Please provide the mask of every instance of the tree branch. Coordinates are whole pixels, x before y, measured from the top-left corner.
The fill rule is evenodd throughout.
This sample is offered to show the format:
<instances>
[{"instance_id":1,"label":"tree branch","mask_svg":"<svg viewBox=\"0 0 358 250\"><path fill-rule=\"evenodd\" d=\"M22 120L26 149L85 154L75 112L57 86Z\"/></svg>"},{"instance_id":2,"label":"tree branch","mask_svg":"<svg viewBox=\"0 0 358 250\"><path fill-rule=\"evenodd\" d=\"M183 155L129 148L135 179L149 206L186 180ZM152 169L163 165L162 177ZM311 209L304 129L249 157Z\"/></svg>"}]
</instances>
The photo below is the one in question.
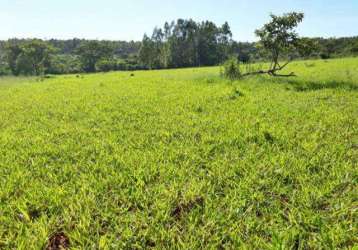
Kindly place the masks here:
<instances>
[{"instance_id":1,"label":"tree branch","mask_svg":"<svg viewBox=\"0 0 358 250\"><path fill-rule=\"evenodd\" d=\"M254 75L267 74L271 76L278 77L294 77L296 76L294 72L292 72L289 74L278 74L275 72L280 71L286 67L292 60L289 60L281 66L278 62L271 62L271 65L274 64L274 68L270 66L269 70L264 71L264 70L257 71L251 72L246 73L241 76L244 77ZM277 67L278 65L278 69Z\"/></svg>"}]
</instances>

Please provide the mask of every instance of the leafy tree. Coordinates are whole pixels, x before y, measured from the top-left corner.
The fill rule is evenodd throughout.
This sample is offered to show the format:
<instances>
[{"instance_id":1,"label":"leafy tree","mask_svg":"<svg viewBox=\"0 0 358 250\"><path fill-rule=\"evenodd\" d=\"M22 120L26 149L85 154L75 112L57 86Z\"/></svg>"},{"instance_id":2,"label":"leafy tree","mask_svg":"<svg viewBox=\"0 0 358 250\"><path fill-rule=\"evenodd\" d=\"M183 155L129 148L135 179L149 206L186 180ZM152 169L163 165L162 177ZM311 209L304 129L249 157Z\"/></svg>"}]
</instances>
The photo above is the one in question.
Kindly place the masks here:
<instances>
[{"instance_id":1,"label":"leafy tree","mask_svg":"<svg viewBox=\"0 0 358 250\"><path fill-rule=\"evenodd\" d=\"M78 73L82 71L82 69L81 64L77 56L68 54L56 54L51 56L50 60L50 64L45 73L52 74L59 74Z\"/></svg>"},{"instance_id":2,"label":"leafy tree","mask_svg":"<svg viewBox=\"0 0 358 250\"><path fill-rule=\"evenodd\" d=\"M6 75L10 74L10 72L7 64L5 58L4 60L4 56L1 52L0 54L0 76Z\"/></svg>"},{"instance_id":3,"label":"leafy tree","mask_svg":"<svg viewBox=\"0 0 358 250\"><path fill-rule=\"evenodd\" d=\"M309 38L302 38L298 40L297 47L298 52L299 56L303 57L304 58L308 58L316 55L314 54L319 50L319 46L317 42L313 39Z\"/></svg>"},{"instance_id":4,"label":"leafy tree","mask_svg":"<svg viewBox=\"0 0 358 250\"><path fill-rule=\"evenodd\" d=\"M155 65L156 57L160 56L154 53L156 53L155 46L154 42L145 34L142 41L142 45L139 51L139 58L140 62L146 65L150 68L155 68Z\"/></svg>"},{"instance_id":5,"label":"leafy tree","mask_svg":"<svg viewBox=\"0 0 358 250\"><path fill-rule=\"evenodd\" d=\"M152 68L161 68L162 65L161 60L161 54L163 46L163 41L164 35L162 29L158 28L155 28L153 32L151 40L153 44L152 43L153 48L152 55L153 55L152 62Z\"/></svg>"},{"instance_id":6,"label":"leafy tree","mask_svg":"<svg viewBox=\"0 0 358 250\"><path fill-rule=\"evenodd\" d=\"M358 39L352 47L351 51L354 55L358 55Z\"/></svg>"},{"instance_id":7,"label":"leafy tree","mask_svg":"<svg viewBox=\"0 0 358 250\"><path fill-rule=\"evenodd\" d=\"M218 42L219 40L219 51L220 61L223 62L228 59L229 56L232 55L233 51L232 42L232 34L231 29L228 23L226 21L222 26L219 31Z\"/></svg>"},{"instance_id":8,"label":"leafy tree","mask_svg":"<svg viewBox=\"0 0 358 250\"><path fill-rule=\"evenodd\" d=\"M193 32L194 27L190 20L178 19L173 28L171 32L173 34L169 38L168 42L170 51L169 50L170 60L171 64L170 67L185 67L192 66L192 54L188 51L193 51Z\"/></svg>"},{"instance_id":9,"label":"leafy tree","mask_svg":"<svg viewBox=\"0 0 358 250\"><path fill-rule=\"evenodd\" d=\"M236 54L240 62L247 63L248 63L252 60L259 59L256 46L255 47L255 43L243 42L236 42L234 41L231 46L231 53Z\"/></svg>"},{"instance_id":10,"label":"leafy tree","mask_svg":"<svg viewBox=\"0 0 358 250\"><path fill-rule=\"evenodd\" d=\"M263 26L261 29L256 30L256 34L260 39L259 43L264 51L266 52L271 62L269 70L261 73L267 73L273 76L293 76L294 72L288 75L280 75L276 72L285 68L289 63L292 60L291 53L297 49L299 45L299 39L298 35L295 30L299 23L303 22L304 14L302 13L291 12L282 16L278 16L271 14L271 21ZM280 65L279 59L285 59L288 61L281 65Z\"/></svg>"},{"instance_id":11,"label":"leafy tree","mask_svg":"<svg viewBox=\"0 0 358 250\"><path fill-rule=\"evenodd\" d=\"M92 40L94 41L88 41L84 42L78 47L77 52L80 61L82 65L82 69L86 72L95 72L96 70L96 63L103 59L110 59L113 55L113 48L109 43L105 42L96 41Z\"/></svg>"},{"instance_id":12,"label":"leafy tree","mask_svg":"<svg viewBox=\"0 0 358 250\"><path fill-rule=\"evenodd\" d=\"M330 39L325 40L325 45L323 50L323 54L327 57L325 59L331 58L336 52L337 50L337 45L334 39L332 38L328 38Z\"/></svg>"},{"instance_id":13,"label":"leafy tree","mask_svg":"<svg viewBox=\"0 0 358 250\"><path fill-rule=\"evenodd\" d=\"M214 23L207 21L201 23L199 34L199 48L198 46L199 54L199 65L204 65L211 66L216 64L220 62L219 58L218 37L220 34L217 27Z\"/></svg>"},{"instance_id":14,"label":"leafy tree","mask_svg":"<svg viewBox=\"0 0 358 250\"><path fill-rule=\"evenodd\" d=\"M28 75L35 75L35 74L32 67L31 59L23 54L22 52L18 57L16 61L16 68L19 74Z\"/></svg>"},{"instance_id":15,"label":"leafy tree","mask_svg":"<svg viewBox=\"0 0 358 250\"><path fill-rule=\"evenodd\" d=\"M18 60L18 66L23 64L23 67L19 67L20 69L24 68L24 70L31 74L39 75L44 74L45 70L49 67L50 61L50 55L54 52L54 48L43 41L36 39L25 43L22 47L22 51L19 60L23 63L21 64ZM30 72L25 68L29 66Z\"/></svg>"},{"instance_id":16,"label":"leafy tree","mask_svg":"<svg viewBox=\"0 0 358 250\"><path fill-rule=\"evenodd\" d=\"M38 75L43 74L48 66L49 68L51 54L54 53L54 48L45 42L41 40L37 39L29 40L20 43L12 43L9 41L6 47L6 56L10 69L15 76L21 73L26 74L31 74Z\"/></svg>"},{"instance_id":17,"label":"leafy tree","mask_svg":"<svg viewBox=\"0 0 358 250\"><path fill-rule=\"evenodd\" d=\"M21 53L22 51L22 50L19 44L13 41L10 41L10 40L6 43L5 48L5 57L8 65L13 75L17 76L20 73L18 68L17 65L17 59Z\"/></svg>"},{"instance_id":18,"label":"leafy tree","mask_svg":"<svg viewBox=\"0 0 358 250\"><path fill-rule=\"evenodd\" d=\"M165 23L163 29L155 28L151 37L144 35L141 48L139 52L139 57L141 62L151 68L172 67L170 68L185 67L207 65L216 65L226 60L232 52L231 46L232 44L232 35L229 24L225 23L222 27L217 27L213 22L207 21L198 23L190 19L179 19L175 22Z\"/></svg>"}]
</instances>

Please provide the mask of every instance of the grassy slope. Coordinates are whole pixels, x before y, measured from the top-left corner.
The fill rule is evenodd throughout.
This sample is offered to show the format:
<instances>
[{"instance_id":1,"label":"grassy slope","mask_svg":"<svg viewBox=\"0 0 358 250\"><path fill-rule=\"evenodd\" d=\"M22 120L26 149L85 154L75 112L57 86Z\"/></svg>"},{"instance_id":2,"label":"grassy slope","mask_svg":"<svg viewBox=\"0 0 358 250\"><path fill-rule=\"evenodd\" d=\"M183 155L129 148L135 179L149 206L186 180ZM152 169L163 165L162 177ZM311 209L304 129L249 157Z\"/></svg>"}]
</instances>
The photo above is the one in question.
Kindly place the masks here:
<instances>
[{"instance_id":1,"label":"grassy slope","mask_svg":"<svg viewBox=\"0 0 358 250\"><path fill-rule=\"evenodd\" d=\"M128 72L75 76L60 76L40 82L33 81L9 84L9 79L0 80L0 249L38 249L45 246L50 235L57 232L65 232L73 248L159 248L179 248L186 249L227 247L274 248L278 247L347 248L357 245L357 196L358 122L358 59L345 60L298 62L290 66L300 77L288 79L255 78L230 84L219 78L219 68L211 68L142 72L135 72L132 78Z\"/></svg>"}]
</instances>

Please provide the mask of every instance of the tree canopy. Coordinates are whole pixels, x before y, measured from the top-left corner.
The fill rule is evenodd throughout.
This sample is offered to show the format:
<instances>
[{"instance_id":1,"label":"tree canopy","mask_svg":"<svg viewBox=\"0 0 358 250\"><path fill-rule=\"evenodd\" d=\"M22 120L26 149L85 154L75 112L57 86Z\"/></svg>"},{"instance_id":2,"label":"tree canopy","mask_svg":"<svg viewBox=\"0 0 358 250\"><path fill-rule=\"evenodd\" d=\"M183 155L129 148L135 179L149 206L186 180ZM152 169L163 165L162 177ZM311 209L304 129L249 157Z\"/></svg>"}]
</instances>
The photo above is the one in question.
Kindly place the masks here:
<instances>
[{"instance_id":1,"label":"tree canopy","mask_svg":"<svg viewBox=\"0 0 358 250\"><path fill-rule=\"evenodd\" d=\"M44 73L47 67L49 67L51 54L54 53L54 48L47 43L41 40L37 39L33 39L22 43L14 43L8 42L5 47L6 51L6 57L9 67L11 71L14 75L23 74L28 74L39 75Z\"/></svg>"},{"instance_id":2,"label":"tree canopy","mask_svg":"<svg viewBox=\"0 0 358 250\"><path fill-rule=\"evenodd\" d=\"M139 60L144 64L152 68L168 68L216 65L226 60L229 56L231 52L232 34L228 23L223 24L220 28L210 21L200 22L196 22L191 19L186 20L179 19L175 22L165 23L163 29L159 28L155 28L151 37L144 35L139 54Z\"/></svg>"},{"instance_id":3,"label":"tree canopy","mask_svg":"<svg viewBox=\"0 0 358 250\"><path fill-rule=\"evenodd\" d=\"M299 48L300 44L300 40L298 34L295 30L299 23L303 22L304 14L302 13L291 12L293 13L288 13L281 16L270 14L271 20L260 29L256 30L255 33L260 38L259 44L267 54L269 59L271 63L270 67L267 73L271 75L277 75L276 72L282 70L292 59L292 53ZM288 61L281 65L280 65L279 59L285 59Z\"/></svg>"},{"instance_id":4,"label":"tree canopy","mask_svg":"<svg viewBox=\"0 0 358 250\"><path fill-rule=\"evenodd\" d=\"M88 41L84 43L83 43L79 46L77 50L77 54L79 55L79 59L82 65L83 70L86 72L95 72L96 70L96 64L101 60L106 59L110 59L113 55L113 47L108 43L102 43L98 41Z\"/></svg>"}]
</instances>

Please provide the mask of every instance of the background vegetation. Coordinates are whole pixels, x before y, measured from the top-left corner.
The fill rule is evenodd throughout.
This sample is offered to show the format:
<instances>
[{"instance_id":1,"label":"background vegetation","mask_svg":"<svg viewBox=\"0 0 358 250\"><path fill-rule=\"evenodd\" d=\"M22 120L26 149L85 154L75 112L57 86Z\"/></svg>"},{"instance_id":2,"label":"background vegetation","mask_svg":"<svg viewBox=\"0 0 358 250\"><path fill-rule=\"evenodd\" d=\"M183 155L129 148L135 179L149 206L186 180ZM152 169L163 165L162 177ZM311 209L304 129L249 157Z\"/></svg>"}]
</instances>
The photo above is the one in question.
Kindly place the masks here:
<instances>
[{"instance_id":1,"label":"background vegetation","mask_svg":"<svg viewBox=\"0 0 358 250\"><path fill-rule=\"evenodd\" d=\"M129 70L173 68L186 67L219 65L231 57L236 57L241 63L267 61L266 55L257 43L233 41L229 23L219 26L210 21L198 22L191 20L180 19L175 22L165 23L163 28L155 28L151 36L144 35L143 41L139 42L109 41L89 41L77 39L67 40L57 40L53 39L46 41L35 39L11 39L7 41L0 41L0 75L19 74L27 75L44 74L61 74L87 72L100 72L120 70ZM310 50L294 55L294 59L309 59L320 58L325 59L352 56L358 55L358 36L348 38L304 38L305 44L309 44ZM37 66L33 67L29 52L33 50L37 58ZM46 53L36 50L40 43ZM87 61L88 57L97 58L94 62Z\"/></svg>"}]
</instances>

